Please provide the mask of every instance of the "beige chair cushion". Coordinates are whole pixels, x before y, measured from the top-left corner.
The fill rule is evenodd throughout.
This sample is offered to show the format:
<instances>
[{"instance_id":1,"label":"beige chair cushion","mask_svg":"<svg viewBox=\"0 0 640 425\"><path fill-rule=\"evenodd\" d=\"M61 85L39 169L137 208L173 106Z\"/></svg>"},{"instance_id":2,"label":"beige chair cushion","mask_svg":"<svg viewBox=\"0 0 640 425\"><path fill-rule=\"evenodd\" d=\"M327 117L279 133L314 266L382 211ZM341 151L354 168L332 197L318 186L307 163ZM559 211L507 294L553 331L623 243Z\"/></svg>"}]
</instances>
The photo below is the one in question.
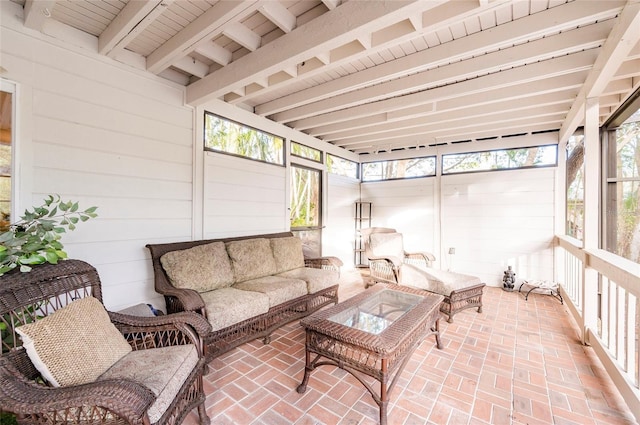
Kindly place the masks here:
<instances>
[{"instance_id":1,"label":"beige chair cushion","mask_svg":"<svg viewBox=\"0 0 640 425\"><path fill-rule=\"evenodd\" d=\"M133 351L123 357L108 370L98 378L98 380L121 379L130 379L140 383L151 390L157 397L154 403L150 406L148 413L151 423L157 422L165 412L198 362L198 353L194 345L180 345L174 346Z\"/></svg>"},{"instance_id":2,"label":"beige chair cushion","mask_svg":"<svg viewBox=\"0 0 640 425\"><path fill-rule=\"evenodd\" d=\"M300 268L292 270L279 274L278 276L297 279L300 279L306 282L308 294L312 294L329 287L338 284L339 278L339 272L335 270L311 268Z\"/></svg>"},{"instance_id":3,"label":"beige chair cushion","mask_svg":"<svg viewBox=\"0 0 640 425\"><path fill-rule=\"evenodd\" d=\"M274 274L276 270L276 265L269 240L265 238L255 238L251 239L226 242L227 251L232 262L235 278L235 282L240 282Z\"/></svg>"},{"instance_id":4,"label":"beige chair cushion","mask_svg":"<svg viewBox=\"0 0 640 425\"><path fill-rule=\"evenodd\" d=\"M234 280L233 270L223 242L214 242L209 244L199 245L188 249L169 252L163 255L160 259L162 265L173 286L184 289L191 289L202 292L230 286Z\"/></svg>"},{"instance_id":5,"label":"beige chair cushion","mask_svg":"<svg viewBox=\"0 0 640 425\"><path fill-rule=\"evenodd\" d=\"M247 291L251 291L263 293L269 297L269 306L273 307L296 298L307 295L307 284L304 280L287 278L280 276L267 276L235 284L233 288Z\"/></svg>"},{"instance_id":6,"label":"beige chair cushion","mask_svg":"<svg viewBox=\"0 0 640 425\"><path fill-rule=\"evenodd\" d=\"M446 296L449 296L453 290L460 290L481 283L480 278L470 275L430 268L426 270L409 264L403 264L401 271L401 280L400 284L426 290Z\"/></svg>"},{"instance_id":7,"label":"beige chair cushion","mask_svg":"<svg viewBox=\"0 0 640 425\"><path fill-rule=\"evenodd\" d=\"M270 242L276 265L275 273L280 273L305 266L301 239L296 237L286 237L284 238L271 238Z\"/></svg>"},{"instance_id":8,"label":"beige chair cushion","mask_svg":"<svg viewBox=\"0 0 640 425\"><path fill-rule=\"evenodd\" d=\"M404 256L403 237L401 233L374 233L370 235L370 247L372 254L376 257L391 257L400 259L401 262Z\"/></svg>"},{"instance_id":9,"label":"beige chair cushion","mask_svg":"<svg viewBox=\"0 0 640 425\"><path fill-rule=\"evenodd\" d=\"M208 320L212 327L212 331L216 331L265 313L269 310L269 298L266 294L232 288L223 288L200 294L205 304Z\"/></svg>"},{"instance_id":10,"label":"beige chair cushion","mask_svg":"<svg viewBox=\"0 0 640 425\"><path fill-rule=\"evenodd\" d=\"M55 387L77 385L92 382L120 359L131 351L131 347L110 320L107 312L102 304L95 297L86 297L73 302L42 319L16 328L16 332L22 337L23 344L31 361L44 378Z\"/></svg>"}]
</instances>

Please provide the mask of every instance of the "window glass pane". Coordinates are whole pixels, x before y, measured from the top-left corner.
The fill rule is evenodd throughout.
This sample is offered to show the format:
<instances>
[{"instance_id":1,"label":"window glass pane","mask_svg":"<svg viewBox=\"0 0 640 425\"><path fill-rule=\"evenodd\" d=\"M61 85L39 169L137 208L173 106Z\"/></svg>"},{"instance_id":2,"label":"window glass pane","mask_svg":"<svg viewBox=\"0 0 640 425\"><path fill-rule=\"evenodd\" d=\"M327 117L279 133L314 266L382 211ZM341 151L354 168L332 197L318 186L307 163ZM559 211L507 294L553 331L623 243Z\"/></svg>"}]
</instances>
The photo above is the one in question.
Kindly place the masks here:
<instances>
[{"instance_id":1,"label":"window glass pane","mask_svg":"<svg viewBox=\"0 0 640 425\"><path fill-rule=\"evenodd\" d=\"M487 151L458 154L443 155L443 174L448 174L468 172L512 169L534 167L553 166L557 164L557 145L542 146L514 149Z\"/></svg>"},{"instance_id":2,"label":"window glass pane","mask_svg":"<svg viewBox=\"0 0 640 425\"><path fill-rule=\"evenodd\" d=\"M362 180L367 181L397 179L431 176L435 176L436 172L436 157L425 157L423 158L418 158L398 160L382 161L362 164Z\"/></svg>"},{"instance_id":3,"label":"window glass pane","mask_svg":"<svg viewBox=\"0 0 640 425\"><path fill-rule=\"evenodd\" d=\"M609 225L609 232L615 232L612 243L608 244L607 249L627 259L640 263L640 149L640 109L630 117L615 131L615 172L611 172L613 178L609 180L607 198L609 202L607 206L607 217Z\"/></svg>"},{"instance_id":4,"label":"window glass pane","mask_svg":"<svg viewBox=\"0 0 640 425\"><path fill-rule=\"evenodd\" d=\"M567 143L567 180L566 215L567 219L566 228L566 234L575 238L582 240L583 236L584 214L584 136L572 136Z\"/></svg>"},{"instance_id":5,"label":"window glass pane","mask_svg":"<svg viewBox=\"0 0 640 425\"><path fill-rule=\"evenodd\" d=\"M11 191L12 165L12 152L13 126L14 96L13 92L8 92L0 89L0 233L8 230L11 220L11 203L12 195Z\"/></svg>"},{"instance_id":6,"label":"window glass pane","mask_svg":"<svg viewBox=\"0 0 640 425\"><path fill-rule=\"evenodd\" d=\"M329 154L327 156L327 166L328 172L340 175L354 178L358 178L358 163L351 161Z\"/></svg>"},{"instance_id":7,"label":"window glass pane","mask_svg":"<svg viewBox=\"0 0 640 425\"><path fill-rule=\"evenodd\" d=\"M273 135L220 117L210 113L205 113L205 133L204 137L205 149L241 156L265 162L284 165L284 142L282 138Z\"/></svg>"},{"instance_id":8,"label":"window glass pane","mask_svg":"<svg viewBox=\"0 0 640 425\"><path fill-rule=\"evenodd\" d=\"M322 152L319 150L294 142L291 142L291 154L300 157L309 159L317 162L321 162L321 156Z\"/></svg>"},{"instance_id":9,"label":"window glass pane","mask_svg":"<svg viewBox=\"0 0 640 425\"><path fill-rule=\"evenodd\" d=\"M297 228L320 227L320 222L321 212L320 208L321 194L320 190L321 186L321 173L317 170L313 170L292 165L291 170L292 175L291 182L291 202L290 206L291 210L290 214L291 228Z\"/></svg>"}]
</instances>

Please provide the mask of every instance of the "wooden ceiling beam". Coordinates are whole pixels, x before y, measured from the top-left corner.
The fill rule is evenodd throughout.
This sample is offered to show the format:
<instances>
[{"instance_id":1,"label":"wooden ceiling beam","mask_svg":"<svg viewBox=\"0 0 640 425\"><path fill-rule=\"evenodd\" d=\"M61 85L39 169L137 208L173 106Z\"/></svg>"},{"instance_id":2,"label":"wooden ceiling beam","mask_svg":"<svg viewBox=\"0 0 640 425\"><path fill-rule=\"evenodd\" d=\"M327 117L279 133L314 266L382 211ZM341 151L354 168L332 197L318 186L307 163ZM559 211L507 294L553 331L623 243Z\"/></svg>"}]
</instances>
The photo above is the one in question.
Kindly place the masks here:
<instances>
[{"instance_id":1,"label":"wooden ceiling beam","mask_svg":"<svg viewBox=\"0 0 640 425\"><path fill-rule=\"evenodd\" d=\"M45 23L52 15L56 2L56 0L26 0L24 4L24 23L25 27L33 29L42 32Z\"/></svg>"}]
</instances>

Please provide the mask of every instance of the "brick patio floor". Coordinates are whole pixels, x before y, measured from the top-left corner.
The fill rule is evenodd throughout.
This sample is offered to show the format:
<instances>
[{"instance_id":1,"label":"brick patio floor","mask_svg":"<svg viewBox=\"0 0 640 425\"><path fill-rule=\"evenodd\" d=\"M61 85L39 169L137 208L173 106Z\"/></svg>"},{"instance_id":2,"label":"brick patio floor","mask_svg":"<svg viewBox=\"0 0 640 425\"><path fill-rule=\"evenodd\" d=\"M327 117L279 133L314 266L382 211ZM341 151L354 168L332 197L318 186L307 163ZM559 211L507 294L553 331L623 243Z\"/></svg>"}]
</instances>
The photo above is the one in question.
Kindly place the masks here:
<instances>
[{"instance_id":1,"label":"brick patio floor","mask_svg":"<svg viewBox=\"0 0 640 425\"><path fill-rule=\"evenodd\" d=\"M523 294L506 292L499 288L485 288L483 314L469 309L456 315L453 325L441 320L441 330L444 349L437 350L433 336L428 338L415 351L390 395L388 420L391 425L436 424L533 424L583 425L596 424L637 424L633 416L590 347L581 345L575 324L558 300L547 295L533 294L525 302ZM248 343L212 361L209 373L205 376L206 406L213 425L285 424L318 425L357 424L378 424L378 409L371 396L357 380L341 369L331 366L321 366L312 373L305 395L295 392L304 372L304 334L299 324L295 322L281 328L273 334L271 344L264 346L260 340ZM362 279L357 271L343 273L339 299L345 299L364 289ZM195 410L185 420L184 425L197 425Z\"/></svg>"}]
</instances>

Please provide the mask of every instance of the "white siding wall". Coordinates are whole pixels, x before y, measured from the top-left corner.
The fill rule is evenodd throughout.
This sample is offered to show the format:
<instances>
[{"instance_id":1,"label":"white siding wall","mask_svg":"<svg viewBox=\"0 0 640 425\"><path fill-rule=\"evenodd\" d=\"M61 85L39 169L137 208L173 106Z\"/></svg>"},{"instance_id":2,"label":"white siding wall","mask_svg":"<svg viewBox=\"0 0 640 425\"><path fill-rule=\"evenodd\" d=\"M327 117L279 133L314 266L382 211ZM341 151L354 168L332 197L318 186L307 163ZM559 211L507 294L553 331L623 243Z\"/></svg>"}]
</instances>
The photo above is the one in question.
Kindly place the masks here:
<instances>
[{"instance_id":1,"label":"white siding wall","mask_svg":"<svg viewBox=\"0 0 640 425\"><path fill-rule=\"evenodd\" d=\"M407 251L427 251L432 252L439 257L438 251L434 251L438 244L437 225L436 178L418 178L412 179L362 183L362 201L372 202L372 227L392 227L403 234L404 245Z\"/></svg>"},{"instance_id":2,"label":"white siding wall","mask_svg":"<svg viewBox=\"0 0 640 425\"><path fill-rule=\"evenodd\" d=\"M207 152L204 156L204 239L234 236L271 233L288 231L288 210L286 168L279 166L227 155Z\"/></svg>"},{"instance_id":3,"label":"white siding wall","mask_svg":"<svg viewBox=\"0 0 640 425\"><path fill-rule=\"evenodd\" d=\"M342 260L345 268L354 268L354 254L355 228L354 218L355 202L359 199L360 195L359 181L349 178L340 176L333 174L329 174L328 179L327 202L325 226L323 230L323 255L328 256L336 256Z\"/></svg>"},{"instance_id":4,"label":"white siding wall","mask_svg":"<svg viewBox=\"0 0 640 425\"><path fill-rule=\"evenodd\" d=\"M105 304L115 310L144 301L164 307L163 299L154 291L150 263L145 243L190 239L192 230L192 159L193 121L191 109L183 106L184 89L148 74L136 71L80 49L60 48L54 39L24 29L14 16L3 15L1 38L3 77L18 84L17 170L13 170L17 180L17 212L40 204L47 194L58 193L66 200L80 201L81 207L98 206L98 218L78 225L76 230L65 235L62 240L70 257L86 260L98 268L102 281Z\"/></svg>"},{"instance_id":5,"label":"white siding wall","mask_svg":"<svg viewBox=\"0 0 640 425\"><path fill-rule=\"evenodd\" d=\"M554 234L554 208L555 168L521 170L463 174L421 179L366 183L362 185L362 199L373 202L373 226L394 227L403 234L407 251L430 251L438 257L439 267L478 276L490 286L502 286L503 271L511 264L517 275L518 282L524 278L553 280L553 258L552 241ZM455 247L455 255L447 254L451 247Z\"/></svg>"}]
</instances>

